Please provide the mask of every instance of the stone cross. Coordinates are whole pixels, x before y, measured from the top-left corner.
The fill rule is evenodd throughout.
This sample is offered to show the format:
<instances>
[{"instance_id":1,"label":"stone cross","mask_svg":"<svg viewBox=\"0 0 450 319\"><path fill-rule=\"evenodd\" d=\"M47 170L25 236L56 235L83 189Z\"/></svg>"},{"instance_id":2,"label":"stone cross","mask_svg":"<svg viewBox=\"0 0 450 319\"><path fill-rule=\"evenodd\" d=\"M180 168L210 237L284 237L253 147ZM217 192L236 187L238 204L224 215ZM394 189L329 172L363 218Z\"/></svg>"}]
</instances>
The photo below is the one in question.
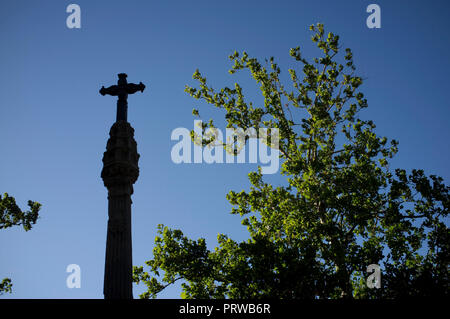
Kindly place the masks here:
<instances>
[{"instance_id":1,"label":"stone cross","mask_svg":"<svg viewBox=\"0 0 450 319\"><path fill-rule=\"evenodd\" d=\"M138 85L126 82L126 74L120 73L118 84L107 88L102 87L100 91L102 95L108 94L114 96L118 96L117 109L117 119L110 129L110 137L107 143L106 150L103 155L103 168L101 174L104 184L108 191L108 218L104 281L104 299L132 299L132 250L131 213L133 186L139 175L138 161L140 156L137 151L137 144L134 138L134 130L127 121L127 96L138 91L143 91L145 87L142 83Z\"/></svg>"},{"instance_id":2,"label":"stone cross","mask_svg":"<svg viewBox=\"0 0 450 319\"><path fill-rule=\"evenodd\" d=\"M127 100L128 94L133 94L138 91L144 92L145 86L141 81L139 84L127 83L127 74L123 73L118 74L119 79L117 85L113 85L107 88L106 89L103 85L99 92L104 96L106 94L114 96L118 96L116 121L127 121Z\"/></svg>"}]
</instances>

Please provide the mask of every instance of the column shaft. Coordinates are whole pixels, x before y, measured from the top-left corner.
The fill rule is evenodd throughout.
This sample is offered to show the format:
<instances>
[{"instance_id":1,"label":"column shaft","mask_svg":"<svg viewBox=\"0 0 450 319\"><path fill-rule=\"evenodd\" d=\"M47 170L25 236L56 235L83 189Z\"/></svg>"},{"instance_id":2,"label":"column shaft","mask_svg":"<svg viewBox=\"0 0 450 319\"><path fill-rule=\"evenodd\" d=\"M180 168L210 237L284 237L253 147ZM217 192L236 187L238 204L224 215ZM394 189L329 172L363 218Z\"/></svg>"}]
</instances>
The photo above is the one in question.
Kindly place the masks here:
<instances>
[{"instance_id":1,"label":"column shaft","mask_svg":"<svg viewBox=\"0 0 450 319\"><path fill-rule=\"evenodd\" d=\"M131 224L131 198L130 194L118 195L110 195L108 197L108 213L109 217L107 235L107 244L105 266L104 289L104 295L105 299L132 299L132 247Z\"/></svg>"}]
</instances>

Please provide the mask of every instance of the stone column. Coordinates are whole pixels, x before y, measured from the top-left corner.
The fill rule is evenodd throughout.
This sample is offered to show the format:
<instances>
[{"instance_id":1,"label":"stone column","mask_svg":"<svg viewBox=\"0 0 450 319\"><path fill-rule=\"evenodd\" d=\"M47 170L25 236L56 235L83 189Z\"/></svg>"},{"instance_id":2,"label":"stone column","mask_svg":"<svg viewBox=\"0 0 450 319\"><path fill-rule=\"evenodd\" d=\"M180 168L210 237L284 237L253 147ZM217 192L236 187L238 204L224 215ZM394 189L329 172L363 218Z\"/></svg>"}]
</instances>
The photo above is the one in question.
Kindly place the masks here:
<instances>
[{"instance_id":1,"label":"stone column","mask_svg":"<svg viewBox=\"0 0 450 319\"><path fill-rule=\"evenodd\" d=\"M117 121L110 129L110 137L107 143L106 151L103 157L103 168L101 175L105 186L108 190L108 218L107 239L104 280L104 288L103 290L105 299L132 299L132 247L131 224L131 206L132 202L131 197L133 193L133 185L136 181L139 175L137 145L134 139L134 130L128 122L124 121Z\"/></svg>"}]
</instances>

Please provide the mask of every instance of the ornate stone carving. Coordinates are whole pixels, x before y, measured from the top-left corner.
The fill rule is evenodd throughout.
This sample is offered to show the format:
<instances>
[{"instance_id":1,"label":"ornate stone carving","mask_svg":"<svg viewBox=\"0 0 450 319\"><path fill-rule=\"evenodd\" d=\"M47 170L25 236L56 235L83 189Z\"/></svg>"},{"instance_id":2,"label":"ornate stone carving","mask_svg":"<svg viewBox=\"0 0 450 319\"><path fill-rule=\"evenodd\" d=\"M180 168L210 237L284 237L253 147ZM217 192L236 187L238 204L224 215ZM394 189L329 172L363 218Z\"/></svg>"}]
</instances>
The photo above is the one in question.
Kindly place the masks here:
<instances>
[{"instance_id":1,"label":"ornate stone carving","mask_svg":"<svg viewBox=\"0 0 450 319\"><path fill-rule=\"evenodd\" d=\"M105 187L109 188L116 185L131 184L135 183L139 174L138 161L140 156L137 152L137 144L134 138L134 130L128 122L122 121L114 123L110 130L110 138L107 143L107 147L103 157L103 169L101 174Z\"/></svg>"}]
</instances>

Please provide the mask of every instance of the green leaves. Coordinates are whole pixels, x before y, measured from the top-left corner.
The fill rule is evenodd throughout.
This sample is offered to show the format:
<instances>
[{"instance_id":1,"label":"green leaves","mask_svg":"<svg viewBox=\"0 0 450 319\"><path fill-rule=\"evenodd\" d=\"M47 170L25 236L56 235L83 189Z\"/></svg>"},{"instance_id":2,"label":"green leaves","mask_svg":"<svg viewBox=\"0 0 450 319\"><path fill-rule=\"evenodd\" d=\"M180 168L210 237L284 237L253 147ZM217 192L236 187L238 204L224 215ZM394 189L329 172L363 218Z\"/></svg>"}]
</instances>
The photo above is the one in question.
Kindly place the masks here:
<instances>
[{"instance_id":1,"label":"green leaves","mask_svg":"<svg viewBox=\"0 0 450 319\"><path fill-rule=\"evenodd\" d=\"M38 218L38 213L42 204L32 201L28 201L29 211L22 211L18 206L14 198L10 196L6 193L4 193L3 198L0 194L0 229L8 228L14 226L22 226L26 232L27 231L30 230L35 223Z\"/></svg>"},{"instance_id":2,"label":"green leaves","mask_svg":"<svg viewBox=\"0 0 450 319\"><path fill-rule=\"evenodd\" d=\"M444 222L449 210L449 189L438 176L427 177L422 170L413 170L411 174L401 169L390 172L390 160L398 150L398 142L376 135L374 121L359 119L359 112L369 105L360 90L364 80L356 74L352 50L340 50L339 36L326 32L322 23L309 27L313 31L312 40L322 53L310 62L302 56L300 46L290 49L289 54L300 66L288 70L293 90L288 91L280 80L281 68L272 56L262 63L245 52L230 54L231 74L247 70L261 91L263 102L259 107L244 98L244 89L237 83L231 88L213 89L197 69L193 76L199 86L195 88L186 86L186 92L192 96L225 111L226 127L255 128L278 128L280 133L279 149L285 183L277 186L265 182L260 170L249 174L250 190L230 191L227 196L235 215L249 232L249 240L238 243L222 234L218 234L218 247L209 251L204 240L191 241L180 231L160 226L153 253L153 259L146 262L151 271L147 274L142 267L135 267L135 280L146 284L149 290L140 297L155 297L159 291L178 280L183 280L182 298L375 298L420 294L421 289L429 293L447 291L449 256L449 230ZM378 264L384 269L382 290L369 290L365 285L364 274L368 264ZM202 126L203 130L213 127L212 120ZM192 115L200 116L195 109Z\"/></svg>"},{"instance_id":3,"label":"green leaves","mask_svg":"<svg viewBox=\"0 0 450 319\"><path fill-rule=\"evenodd\" d=\"M154 259L146 262L150 269L156 276L160 276L160 269L164 271L162 281L166 283L165 285L159 282L157 277L153 277L143 270L143 267L133 267L133 281L137 283L142 282L146 284L148 291L141 296L141 298L154 298L163 289L169 284L172 284L182 278L189 281L195 281L209 274L211 267L211 263L204 239L200 239L196 241L191 240L184 236L180 230L172 230L162 225L158 225L158 235L155 239L155 248L153 249Z\"/></svg>"},{"instance_id":4,"label":"green leaves","mask_svg":"<svg viewBox=\"0 0 450 319\"><path fill-rule=\"evenodd\" d=\"M15 226L22 226L26 232L27 231L30 230L37 220L39 216L39 211L41 207L41 204L30 200L28 201L29 211L22 211L16 203L15 198L10 196L5 192L4 195L0 195L0 229L4 229ZM12 293L12 284L10 278L4 278L0 284L0 295L6 293Z\"/></svg>"},{"instance_id":5,"label":"green leaves","mask_svg":"<svg viewBox=\"0 0 450 319\"><path fill-rule=\"evenodd\" d=\"M0 296L4 294L5 293L11 293L12 291L12 286L11 279L9 278L4 278L0 284Z\"/></svg>"}]
</instances>

